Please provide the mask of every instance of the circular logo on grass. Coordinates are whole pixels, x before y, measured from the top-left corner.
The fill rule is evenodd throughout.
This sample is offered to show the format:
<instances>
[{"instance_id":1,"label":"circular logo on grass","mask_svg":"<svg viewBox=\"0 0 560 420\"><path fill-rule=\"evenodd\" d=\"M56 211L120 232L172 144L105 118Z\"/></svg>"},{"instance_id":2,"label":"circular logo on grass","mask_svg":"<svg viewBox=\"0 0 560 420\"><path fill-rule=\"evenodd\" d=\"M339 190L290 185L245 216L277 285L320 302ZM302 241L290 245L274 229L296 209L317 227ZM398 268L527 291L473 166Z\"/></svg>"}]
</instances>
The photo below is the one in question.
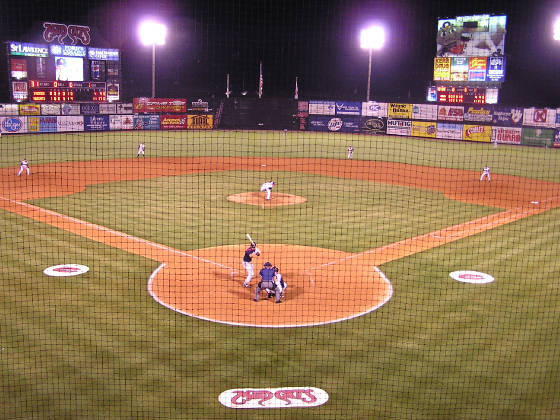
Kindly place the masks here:
<instances>
[{"instance_id":1,"label":"circular logo on grass","mask_svg":"<svg viewBox=\"0 0 560 420\"><path fill-rule=\"evenodd\" d=\"M45 275L58 277L79 275L87 272L90 269L86 266L77 264L65 264L53 266L46 268L43 272Z\"/></svg>"},{"instance_id":2,"label":"circular logo on grass","mask_svg":"<svg viewBox=\"0 0 560 420\"><path fill-rule=\"evenodd\" d=\"M450 277L458 281L468 283L481 284L490 283L494 281L493 277L485 273L475 271L462 270L458 271L450 272Z\"/></svg>"}]
</instances>

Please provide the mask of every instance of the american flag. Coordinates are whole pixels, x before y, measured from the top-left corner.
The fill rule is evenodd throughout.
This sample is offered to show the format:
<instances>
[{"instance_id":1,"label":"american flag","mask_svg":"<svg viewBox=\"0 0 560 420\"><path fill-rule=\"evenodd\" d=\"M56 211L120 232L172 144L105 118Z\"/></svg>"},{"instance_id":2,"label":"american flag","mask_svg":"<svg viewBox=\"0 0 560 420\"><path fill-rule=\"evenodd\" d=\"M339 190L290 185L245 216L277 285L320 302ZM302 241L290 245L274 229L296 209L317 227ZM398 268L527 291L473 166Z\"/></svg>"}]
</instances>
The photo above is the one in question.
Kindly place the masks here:
<instances>
[{"instance_id":1,"label":"american flag","mask_svg":"<svg viewBox=\"0 0 560 420\"><path fill-rule=\"evenodd\" d=\"M262 60L260 63L260 68L259 83L258 94L259 100L262 96L263 90L263 81L262 64Z\"/></svg>"}]
</instances>

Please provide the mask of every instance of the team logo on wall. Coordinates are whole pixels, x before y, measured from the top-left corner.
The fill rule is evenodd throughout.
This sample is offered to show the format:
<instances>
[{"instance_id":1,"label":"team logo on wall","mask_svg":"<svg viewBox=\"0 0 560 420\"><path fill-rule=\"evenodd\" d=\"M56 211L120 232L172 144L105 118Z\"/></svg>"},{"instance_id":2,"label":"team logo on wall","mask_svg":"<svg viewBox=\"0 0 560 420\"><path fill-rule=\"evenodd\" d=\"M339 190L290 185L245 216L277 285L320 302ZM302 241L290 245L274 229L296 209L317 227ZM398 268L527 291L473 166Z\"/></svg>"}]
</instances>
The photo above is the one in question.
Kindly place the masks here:
<instances>
[{"instance_id":1,"label":"team logo on wall","mask_svg":"<svg viewBox=\"0 0 560 420\"><path fill-rule=\"evenodd\" d=\"M257 409L260 408L296 408L320 406L328 401L328 393L321 389L312 387L285 387L283 388L266 388L256 389L252 388L240 389L233 389L222 392L219 396L219 402L223 405L230 408Z\"/></svg>"}]
</instances>

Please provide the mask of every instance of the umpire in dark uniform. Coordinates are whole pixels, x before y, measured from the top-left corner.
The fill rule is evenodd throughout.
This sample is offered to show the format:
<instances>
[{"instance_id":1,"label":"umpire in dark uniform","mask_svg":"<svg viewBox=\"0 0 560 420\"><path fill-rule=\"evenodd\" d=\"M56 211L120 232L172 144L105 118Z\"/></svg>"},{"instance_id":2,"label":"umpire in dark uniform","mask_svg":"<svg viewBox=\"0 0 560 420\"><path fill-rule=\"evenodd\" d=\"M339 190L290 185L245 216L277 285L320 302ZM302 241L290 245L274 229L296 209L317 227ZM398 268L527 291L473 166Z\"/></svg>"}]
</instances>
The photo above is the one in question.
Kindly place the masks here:
<instances>
[{"instance_id":1,"label":"umpire in dark uniform","mask_svg":"<svg viewBox=\"0 0 560 420\"><path fill-rule=\"evenodd\" d=\"M262 290L267 289L271 290L275 295L275 303L281 303L281 296L274 281L275 271L272 266L271 262L266 262L263 267L260 271L261 280L258 284L255 293L254 301L257 302L259 301L260 293Z\"/></svg>"}]
</instances>

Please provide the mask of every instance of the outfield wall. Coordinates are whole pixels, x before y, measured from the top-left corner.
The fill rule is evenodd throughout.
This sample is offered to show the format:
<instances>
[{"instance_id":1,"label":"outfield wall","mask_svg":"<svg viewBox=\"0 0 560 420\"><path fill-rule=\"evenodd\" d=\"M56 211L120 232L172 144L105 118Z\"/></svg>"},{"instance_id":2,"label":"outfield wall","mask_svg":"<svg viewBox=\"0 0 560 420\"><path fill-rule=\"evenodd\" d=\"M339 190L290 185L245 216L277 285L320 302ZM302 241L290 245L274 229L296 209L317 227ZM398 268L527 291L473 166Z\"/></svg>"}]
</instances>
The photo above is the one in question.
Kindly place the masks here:
<instances>
[{"instance_id":1,"label":"outfield wall","mask_svg":"<svg viewBox=\"0 0 560 420\"><path fill-rule=\"evenodd\" d=\"M186 99L180 99L186 104L178 108L138 108L138 104L85 103L63 104L0 104L0 131L6 134L89 131L133 130L246 129L284 129L367 134L382 134L440 139L550 147L560 147L560 109L509 107L494 105L450 105L333 101L318 100L302 101L275 99L236 98L222 101L215 112L204 102L200 99L192 104L206 104L204 112L187 113ZM166 98L158 101L171 101Z\"/></svg>"}]
</instances>

